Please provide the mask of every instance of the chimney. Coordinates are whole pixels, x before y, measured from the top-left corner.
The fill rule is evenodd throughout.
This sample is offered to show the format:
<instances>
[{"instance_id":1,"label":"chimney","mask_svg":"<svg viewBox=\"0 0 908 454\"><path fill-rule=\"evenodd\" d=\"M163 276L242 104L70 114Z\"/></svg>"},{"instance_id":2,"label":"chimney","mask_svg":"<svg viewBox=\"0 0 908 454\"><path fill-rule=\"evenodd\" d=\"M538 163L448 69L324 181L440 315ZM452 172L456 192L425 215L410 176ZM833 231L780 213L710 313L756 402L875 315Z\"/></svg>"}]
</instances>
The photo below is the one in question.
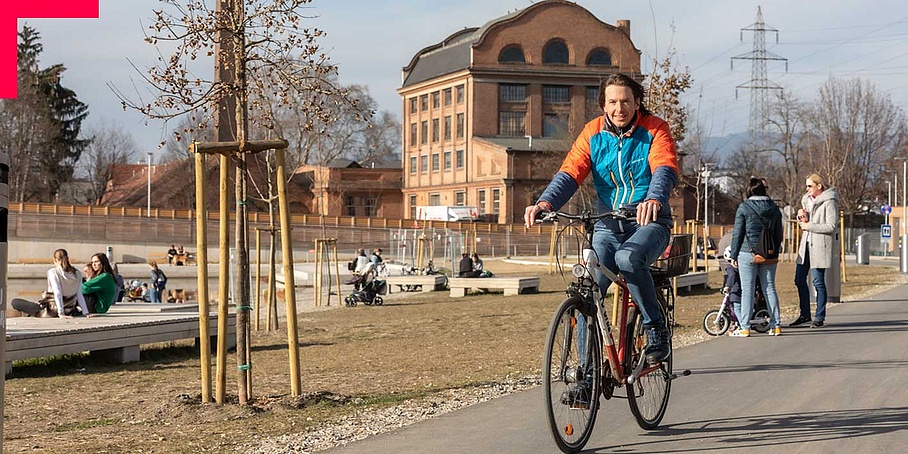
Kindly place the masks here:
<instances>
[{"instance_id":1,"label":"chimney","mask_svg":"<svg viewBox=\"0 0 908 454\"><path fill-rule=\"evenodd\" d=\"M631 36L630 33L630 20L617 20L616 23L617 28L621 30L629 37Z\"/></svg>"}]
</instances>

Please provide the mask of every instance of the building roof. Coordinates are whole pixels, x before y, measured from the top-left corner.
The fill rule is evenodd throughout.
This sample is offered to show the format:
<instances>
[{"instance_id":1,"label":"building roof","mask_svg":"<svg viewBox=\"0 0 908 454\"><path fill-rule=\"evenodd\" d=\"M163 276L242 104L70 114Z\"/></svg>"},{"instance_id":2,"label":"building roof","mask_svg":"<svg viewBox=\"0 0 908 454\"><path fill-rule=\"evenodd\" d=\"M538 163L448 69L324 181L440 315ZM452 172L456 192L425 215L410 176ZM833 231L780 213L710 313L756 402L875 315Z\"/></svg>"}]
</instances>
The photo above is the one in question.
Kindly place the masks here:
<instances>
[{"instance_id":1,"label":"building roof","mask_svg":"<svg viewBox=\"0 0 908 454\"><path fill-rule=\"evenodd\" d=\"M417 52L409 64L402 69L403 73L402 88L417 84L441 76L470 68L472 61L472 48L480 45L490 29L494 27L516 19L539 7L554 3L571 5L584 11L591 16L595 18L589 11L573 2L562 0L544 0L535 3L526 8L518 10L497 18L490 20L480 27L465 28L449 36L439 43L427 47Z\"/></svg>"},{"instance_id":2,"label":"building roof","mask_svg":"<svg viewBox=\"0 0 908 454\"><path fill-rule=\"evenodd\" d=\"M568 152L572 144L572 139L556 138L543 138L535 137L531 139L524 137L513 137L491 136L480 137L478 136L473 138L478 140L497 146L506 150L523 152L560 151Z\"/></svg>"}]
</instances>

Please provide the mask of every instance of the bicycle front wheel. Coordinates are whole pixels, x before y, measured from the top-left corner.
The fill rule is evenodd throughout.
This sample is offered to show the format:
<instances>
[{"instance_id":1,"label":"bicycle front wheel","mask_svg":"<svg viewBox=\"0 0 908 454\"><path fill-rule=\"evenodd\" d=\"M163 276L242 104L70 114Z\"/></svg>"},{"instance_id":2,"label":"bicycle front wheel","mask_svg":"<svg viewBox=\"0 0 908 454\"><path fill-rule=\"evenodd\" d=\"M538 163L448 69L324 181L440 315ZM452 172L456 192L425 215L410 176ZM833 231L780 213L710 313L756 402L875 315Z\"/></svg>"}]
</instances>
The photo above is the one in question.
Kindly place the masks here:
<instances>
[{"instance_id":1,"label":"bicycle front wheel","mask_svg":"<svg viewBox=\"0 0 908 454\"><path fill-rule=\"evenodd\" d=\"M702 327L707 334L714 336L720 336L724 334L728 331L730 325L730 321L723 311L713 309L704 316L702 323Z\"/></svg>"},{"instance_id":2,"label":"bicycle front wheel","mask_svg":"<svg viewBox=\"0 0 908 454\"><path fill-rule=\"evenodd\" d=\"M601 384L601 350L596 319L588 304L578 297L565 299L556 312L548 332L542 368L546 412L550 430L557 445L562 452L573 453L582 449L591 436L598 409Z\"/></svg>"},{"instance_id":3,"label":"bicycle front wheel","mask_svg":"<svg viewBox=\"0 0 908 454\"><path fill-rule=\"evenodd\" d=\"M633 384L627 386L627 393L630 409L640 427L649 430L657 427L665 415L670 394L671 382L669 378L672 372L672 354L657 367L645 365L642 373ZM645 355L646 337L641 315L637 308L631 307L628 315L627 338L627 354L631 355L627 364L632 368Z\"/></svg>"}]
</instances>

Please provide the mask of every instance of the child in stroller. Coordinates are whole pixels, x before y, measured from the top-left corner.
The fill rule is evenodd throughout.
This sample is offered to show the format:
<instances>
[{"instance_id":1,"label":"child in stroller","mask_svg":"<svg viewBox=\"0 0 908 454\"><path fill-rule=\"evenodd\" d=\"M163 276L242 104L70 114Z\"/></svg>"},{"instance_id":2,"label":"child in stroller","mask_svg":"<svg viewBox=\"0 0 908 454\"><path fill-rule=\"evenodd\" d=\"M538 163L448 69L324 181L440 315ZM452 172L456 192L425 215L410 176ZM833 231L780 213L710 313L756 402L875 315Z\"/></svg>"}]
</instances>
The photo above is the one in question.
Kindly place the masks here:
<instances>
[{"instance_id":1,"label":"child in stroller","mask_svg":"<svg viewBox=\"0 0 908 454\"><path fill-rule=\"evenodd\" d=\"M383 304L383 299L381 295L387 294L388 287L385 280L378 278L373 278L362 285L362 288L353 292L345 298L345 305L350 307L355 306L361 301L366 305L374 305L379 306ZM364 280L366 276L359 276L359 279Z\"/></svg>"},{"instance_id":2,"label":"child in stroller","mask_svg":"<svg viewBox=\"0 0 908 454\"><path fill-rule=\"evenodd\" d=\"M374 266L373 262L369 261L365 265L359 272L354 271L352 278L346 283L354 285L354 291L344 299L345 305L349 307L356 306L358 302L362 302L367 305L374 305L378 306L383 304L383 298L378 295L383 295L387 294L387 284L385 280L376 276L377 271Z\"/></svg>"}]
</instances>

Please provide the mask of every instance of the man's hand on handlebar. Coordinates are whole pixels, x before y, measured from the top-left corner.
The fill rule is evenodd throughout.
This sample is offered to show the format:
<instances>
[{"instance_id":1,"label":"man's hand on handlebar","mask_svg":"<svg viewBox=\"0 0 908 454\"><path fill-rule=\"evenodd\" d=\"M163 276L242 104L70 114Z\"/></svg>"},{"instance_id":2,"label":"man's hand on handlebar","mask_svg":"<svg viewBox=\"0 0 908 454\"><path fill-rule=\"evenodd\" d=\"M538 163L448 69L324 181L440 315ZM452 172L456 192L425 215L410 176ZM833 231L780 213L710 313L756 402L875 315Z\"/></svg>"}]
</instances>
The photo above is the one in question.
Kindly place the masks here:
<instances>
[{"instance_id":1,"label":"man's hand on handlebar","mask_svg":"<svg viewBox=\"0 0 908 454\"><path fill-rule=\"evenodd\" d=\"M526 228L532 227L535 223L540 214L546 211L551 211L551 206L545 202L541 202L527 207L526 206L524 219Z\"/></svg>"},{"instance_id":2,"label":"man's hand on handlebar","mask_svg":"<svg viewBox=\"0 0 908 454\"><path fill-rule=\"evenodd\" d=\"M655 221L661 208L661 203L658 201L653 199L649 199L637 205L636 219L638 224L642 225L646 225L653 221Z\"/></svg>"}]
</instances>

